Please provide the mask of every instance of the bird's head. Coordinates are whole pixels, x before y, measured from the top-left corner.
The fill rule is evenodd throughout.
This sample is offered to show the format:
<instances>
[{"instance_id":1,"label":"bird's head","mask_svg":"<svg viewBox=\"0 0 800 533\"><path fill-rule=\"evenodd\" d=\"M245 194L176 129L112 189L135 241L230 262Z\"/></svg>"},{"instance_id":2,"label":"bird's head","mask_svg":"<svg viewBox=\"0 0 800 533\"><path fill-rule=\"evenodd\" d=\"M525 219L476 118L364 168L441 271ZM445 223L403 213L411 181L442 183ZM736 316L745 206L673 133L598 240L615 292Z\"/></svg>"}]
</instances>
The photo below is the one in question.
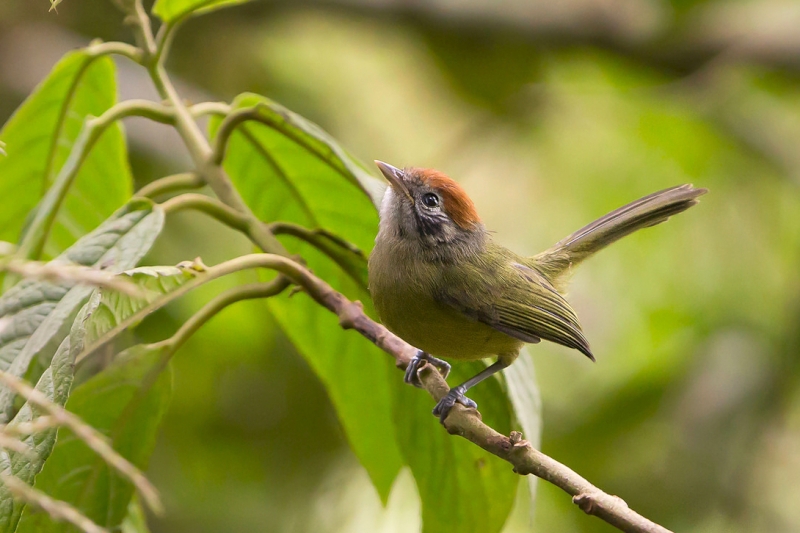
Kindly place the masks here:
<instances>
[{"instance_id":1,"label":"bird's head","mask_svg":"<svg viewBox=\"0 0 800 533\"><path fill-rule=\"evenodd\" d=\"M461 186L443 173L432 169L412 168L399 169L384 162L376 161L377 166L390 184L384 196L380 211L381 223L381 232L388 237L418 242L423 247L441 247L450 244L479 246L483 244L485 230L478 215L473 202Z\"/></svg>"}]
</instances>

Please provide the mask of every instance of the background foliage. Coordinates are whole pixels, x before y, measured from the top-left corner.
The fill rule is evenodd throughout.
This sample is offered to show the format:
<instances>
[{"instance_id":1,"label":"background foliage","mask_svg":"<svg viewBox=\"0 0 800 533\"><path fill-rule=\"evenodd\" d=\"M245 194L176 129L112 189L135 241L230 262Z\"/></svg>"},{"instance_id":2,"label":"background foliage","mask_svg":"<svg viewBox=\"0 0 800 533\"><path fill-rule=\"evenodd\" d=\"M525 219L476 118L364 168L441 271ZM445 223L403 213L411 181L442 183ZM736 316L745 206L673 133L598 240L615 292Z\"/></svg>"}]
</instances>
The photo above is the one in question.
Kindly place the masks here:
<instances>
[{"instance_id":1,"label":"background foliage","mask_svg":"<svg viewBox=\"0 0 800 533\"><path fill-rule=\"evenodd\" d=\"M560 9L532 1L441 3L255 2L189 21L178 35L168 67L182 82L178 90L194 102L209 98L230 101L245 90L266 95L326 128L346 148L368 162L376 157L397 164L442 168L466 186L498 240L520 252L534 253L618 205L663 187L690 181L711 190L699 206L665 225L630 236L577 271L570 293L599 363L588 364L583 357L550 345L533 348L544 410L543 450L608 491L626 498L633 508L677 531L794 531L800 527L800 162L794 149L800 139L797 66L800 55L788 29L800 23L796 5L761 2L617 1L606 12L591 0L556 3ZM380 390L406 409L423 414L431 432L411 426L382 462L349 447L335 409L343 403L335 387L328 390L341 368L322 367L336 348L329 335L355 335L324 327L323 311L299 299L237 303L203 327L174 357L172 391L148 474L163 492L168 513L150 520L151 531L418 531L421 507L409 471L403 471L388 493L403 456L431 469L430 457L413 455L417 438L436 438L435 450L454 445L427 414L429 400L414 389ZM46 3L11 1L0 4L0 123L31 93L66 51L97 37L129 40L120 16L108 1L65 0L52 14ZM97 193L97 181L116 167L116 184L132 183L135 190L158 176L185 169L187 162L173 131L134 119L127 127L133 175L118 175L126 153L119 130L108 131L92 153L104 155L81 175L45 250L51 257L117 209L130 193L130 184ZM251 250L244 238L192 212L173 215L144 261L148 265L173 264L199 256L210 265ZM233 283L254 280L253 274L222 279L192 292L156 314L136 330L137 340L160 340L172 333L202 302ZM597 520L578 513L562 492L540 483L535 520L536 531L611 531ZM15 241L42 189L6 183L0 155L0 239ZM226 170L255 198L271 170L259 162L241 135L234 135ZM338 211L316 215L368 251L374 221L346 217L361 212L343 192ZM76 91L66 117L82 117L112 103L92 98L92 86L114 83L110 62L94 63L84 94ZM142 73L118 63L118 82L123 97L154 96L143 89ZM386 374L400 382L381 353L341 353L342 360L359 359L360 371ZM352 295L364 290L356 278L314 264L316 272ZM308 212L274 212L289 203L250 205L265 216L307 222ZM62 162L69 147L37 140L44 155L29 162L40 166L49 157ZM41 123L44 132L53 110L43 106L15 119ZM287 176L282 194L304 194L297 186L321 186ZM475 497L508 505L505 493L479 494ZM271 143L270 132L253 126L255 142ZM81 121L64 123L65 138L74 139ZM359 459L372 473L384 471L376 491ZM74 53L58 68L77 68L81 53ZM508 530L524 530L524 516L515 516ZM427 499L438 489L418 482ZM493 421L502 432L511 422Z\"/></svg>"}]
</instances>

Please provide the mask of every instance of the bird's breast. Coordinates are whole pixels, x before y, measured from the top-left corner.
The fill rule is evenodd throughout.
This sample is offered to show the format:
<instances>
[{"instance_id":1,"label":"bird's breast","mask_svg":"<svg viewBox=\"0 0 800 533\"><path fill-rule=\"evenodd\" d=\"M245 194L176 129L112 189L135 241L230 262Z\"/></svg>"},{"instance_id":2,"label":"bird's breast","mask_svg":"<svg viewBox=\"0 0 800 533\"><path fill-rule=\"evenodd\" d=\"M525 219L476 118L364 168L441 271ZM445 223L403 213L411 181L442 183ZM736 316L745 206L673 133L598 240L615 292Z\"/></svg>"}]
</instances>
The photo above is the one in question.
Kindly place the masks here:
<instances>
[{"instance_id":1,"label":"bird's breast","mask_svg":"<svg viewBox=\"0 0 800 533\"><path fill-rule=\"evenodd\" d=\"M437 356L454 359L472 360L517 350L522 343L518 340L465 316L453 308L437 301L433 297L436 280L435 265L423 265L413 261L404 261L395 254L394 259L383 254L380 246L376 246L370 259L369 288L377 311L382 322L389 330L416 347Z\"/></svg>"}]
</instances>

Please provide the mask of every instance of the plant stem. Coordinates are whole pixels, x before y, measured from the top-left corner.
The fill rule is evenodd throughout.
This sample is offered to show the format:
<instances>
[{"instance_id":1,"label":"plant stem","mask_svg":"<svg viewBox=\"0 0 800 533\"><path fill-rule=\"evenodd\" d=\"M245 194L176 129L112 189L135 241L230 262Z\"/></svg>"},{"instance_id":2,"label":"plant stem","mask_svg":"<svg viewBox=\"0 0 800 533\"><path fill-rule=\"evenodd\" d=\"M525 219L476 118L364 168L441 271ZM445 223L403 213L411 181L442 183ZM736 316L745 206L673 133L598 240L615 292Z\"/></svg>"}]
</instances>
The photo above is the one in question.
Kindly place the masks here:
<instances>
[{"instance_id":1,"label":"plant stem","mask_svg":"<svg viewBox=\"0 0 800 533\"><path fill-rule=\"evenodd\" d=\"M193 117L197 118L202 116L214 114L220 116L224 116L231 112L231 107L227 103L221 102L201 102L190 107L189 109Z\"/></svg>"},{"instance_id":2,"label":"plant stem","mask_svg":"<svg viewBox=\"0 0 800 533\"><path fill-rule=\"evenodd\" d=\"M161 64L151 65L149 71L159 93L164 99L170 102L175 110L175 126L185 143L196 166L198 172L222 202L236 210L243 213L252 220L251 229L253 240L263 251L288 256L288 252L278 240L268 230L263 224L254 224L258 220L241 197L220 165L211 162L211 148L200 130L191 113L178 95Z\"/></svg>"},{"instance_id":3,"label":"plant stem","mask_svg":"<svg viewBox=\"0 0 800 533\"><path fill-rule=\"evenodd\" d=\"M142 49L126 43L113 42L92 42L85 50L92 58L114 54L126 57L137 63L141 64L144 57L144 53Z\"/></svg>"},{"instance_id":4,"label":"plant stem","mask_svg":"<svg viewBox=\"0 0 800 533\"><path fill-rule=\"evenodd\" d=\"M280 293L291 284L285 277L281 276L269 282L244 285L233 288L218 295L189 318L172 337L155 344L154 346L167 346L171 354L176 351L201 327L218 313L231 304L244 300L251 299L269 298Z\"/></svg>"},{"instance_id":5,"label":"plant stem","mask_svg":"<svg viewBox=\"0 0 800 533\"><path fill-rule=\"evenodd\" d=\"M171 108L146 100L129 100L114 105L99 117L88 119L79 134L67 159L50 187L43 198L17 252L19 259L38 259L50 229L56 218L58 211L82 165L94 145L106 129L118 120L131 116L141 116L162 123L172 123L174 116Z\"/></svg>"},{"instance_id":6,"label":"plant stem","mask_svg":"<svg viewBox=\"0 0 800 533\"><path fill-rule=\"evenodd\" d=\"M205 183L199 175L193 172L186 172L160 178L144 186L136 192L136 196L152 198L166 194L187 189L194 189L201 188Z\"/></svg>"},{"instance_id":7,"label":"plant stem","mask_svg":"<svg viewBox=\"0 0 800 533\"><path fill-rule=\"evenodd\" d=\"M250 231L251 219L244 214L235 210L216 199L200 194L186 193L172 198L161 204L162 207L167 214L174 213L186 209L195 209L213 217L226 225L249 235Z\"/></svg>"}]
</instances>

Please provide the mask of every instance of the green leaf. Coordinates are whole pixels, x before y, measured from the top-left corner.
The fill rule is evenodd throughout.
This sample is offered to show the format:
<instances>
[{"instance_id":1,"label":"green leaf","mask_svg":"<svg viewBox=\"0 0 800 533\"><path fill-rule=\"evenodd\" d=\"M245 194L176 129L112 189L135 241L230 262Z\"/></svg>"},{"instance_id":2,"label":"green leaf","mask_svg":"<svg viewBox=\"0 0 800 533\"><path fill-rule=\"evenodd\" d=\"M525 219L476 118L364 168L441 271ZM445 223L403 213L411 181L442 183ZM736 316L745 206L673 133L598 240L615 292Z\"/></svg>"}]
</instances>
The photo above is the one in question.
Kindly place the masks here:
<instances>
[{"instance_id":1,"label":"green leaf","mask_svg":"<svg viewBox=\"0 0 800 533\"><path fill-rule=\"evenodd\" d=\"M415 477L422 504L423 532L493 533L501 530L513 506L519 478L507 463L462 438L450 435L442 429L437 418L430 414L435 403L428 395L407 385L395 375L389 384L394 393L394 416L401 450ZM469 396L477 402L484 421L499 432L508 435L511 429L511 413L505 393L499 380L491 379L470 390ZM481 361L453 365L451 375L448 380L452 383L461 383L486 367Z\"/></svg>"},{"instance_id":2,"label":"green leaf","mask_svg":"<svg viewBox=\"0 0 800 533\"><path fill-rule=\"evenodd\" d=\"M154 446L157 431L167 407L171 393L171 373L163 371L168 359L163 348L159 349L151 345L137 345L118 355L110 366L75 389L65 406L85 422L106 435L117 452L141 469L145 469ZM125 517L134 489L128 481L122 478L88 447L67 429L63 428L58 430L58 439L54 450L35 482L36 488L57 499L70 503L97 524L109 528L118 528ZM26 508L23 512L17 531L42 533L63 531L63 525L55 523L44 513L35 513Z\"/></svg>"},{"instance_id":3,"label":"green leaf","mask_svg":"<svg viewBox=\"0 0 800 533\"><path fill-rule=\"evenodd\" d=\"M250 0L157 0L153 8L152 12L166 23L174 23L187 17L207 13L228 6L245 3Z\"/></svg>"},{"instance_id":4,"label":"green leaf","mask_svg":"<svg viewBox=\"0 0 800 533\"><path fill-rule=\"evenodd\" d=\"M226 153L225 167L244 199L261 220L293 222L309 228L325 228L366 251L371 249L377 227L377 214L373 203L365 192L370 184L379 183L317 126L258 95L242 95L234 103L235 109L259 106L259 113L270 125L250 121L242 125L231 135ZM395 443L394 426L391 420L391 398L385 382L391 371L393 379L400 379L389 358L368 341L355 333L342 331L335 316L303 295L290 299L284 296L268 299L268 305L280 325L326 386L352 448L368 472L382 498L387 499L393 481L403 464ZM329 259L308 245L292 241L287 244L293 252L299 252L317 275L353 299L360 299L370 310L370 299L362 280L349 276ZM220 119L211 123L212 134L219 127Z\"/></svg>"},{"instance_id":5,"label":"green leaf","mask_svg":"<svg viewBox=\"0 0 800 533\"><path fill-rule=\"evenodd\" d=\"M402 375L396 368L390 357L354 331L345 331L340 327L337 317L302 293L290 298L286 295L268 299L267 304L279 325L325 385L353 450L369 474L384 503L388 497L393 481L404 463L396 444L395 429L391 419L391 394L386 380L402 380ZM308 245L296 249L319 276L338 290L363 302L368 313L372 311L368 293L328 259Z\"/></svg>"},{"instance_id":6,"label":"green leaf","mask_svg":"<svg viewBox=\"0 0 800 533\"><path fill-rule=\"evenodd\" d=\"M385 186L383 182L374 177L318 126L262 96L246 93L236 98L232 105L233 110L256 108L260 119L267 123L249 121L239 126L230 138L224 166L230 171L240 193L253 201L252 207L257 214L269 214L272 220L292 221L308 227L323 227L350 241L366 252L372 248L377 224L377 211ZM211 134L215 134L220 122L218 117L211 121Z\"/></svg>"},{"instance_id":7,"label":"green leaf","mask_svg":"<svg viewBox=\"0 0 800 533\"><path fill-rule=\"evenodd\" d=\"M119 275L128 278L143 290L143 297L135 298L112 291L96 289L74 322L70 335L62 344L53 359L51 367L44 373L37 386L45 392L51 400L61 405L66 402L72 378L72 366L77 356L93 346L96 341L110 332L118 332L130 325L129 318L154 301L194 278L197 271L190 265L178 267L141 267L127 271ZM9 454L13 473L28 483L33 484L34 477L41 469L55 443L55 428L30 437L25 441L33 446L38 456L37 460ZM24 506L14 500L4 487L0 485L0 526L3 531L13 531ZM34 417L30 406L26 404L12 421L11 425L30 420ZM127 519L130 527L141 526L130 513ZM0 467L4 466L4 456L0 456ZM55 376L61 381L55 381L51 376Z\"/></svg>"},{"instance_id":8,"label":"green leaf","mask_svg":"<svg viewBox=\"0 0 800 533\"><path fill-rule=\"evenodd\" d=\"M35 452L33 456L23 456L11 451L0 452L0 467L32 486L35 477L41 470L56 443L56 428L51 428L20 439ZM51 365L40 378L35 388L56 404L63 406L67 400L73 379L73 367L74 353L70 348L70 340L68 336L58 348ZM0 532L9 533L14 531L25 504L15 499L4 484L0 488ZM30 422L46 413L26 402L8 426L13 427L21 423Z\"/></svg>"},{"instance_id":9,"label":"green leaf","mask_svg":"<svg viewBox=\"0 0 800 533\"><path fill-rule=\"evenodd\" d=\"M0 298L0 367L18 376L24 375L35 357L46 368L52 355L67 333L78 310L94 289L89 286L75 286L70 288L65 284L26 280L13 287ZM125 206L93 232L85 236L62 254L56 261L98 266L112 272L118 272L135 266L153 244L163 225L164 212L148 200L137 200ZM14 394L3 387L0 391L0 412L7 417L12 409Z\"/></svg>"},{"instance_id":10,"label":"green leaf","mask_svg":"<svg viewBox=\"0 0 800 533\"><path fill-rule=\"evenodd\" d=\"M94 58L82 50L68 54L57 64L49 75L15 112L0 132L0 138L6 145L7 157L0 158L0 240L16 241L30 212L36 207L65 161L87 117L100 115L116 102L115 68L112 60L106 57ZM46 241L45 253L52 258L101 223L131 197L132 181L122 129L115 123L104 133L84 162L61 207Z\"/></svg>"}]
</instances>

